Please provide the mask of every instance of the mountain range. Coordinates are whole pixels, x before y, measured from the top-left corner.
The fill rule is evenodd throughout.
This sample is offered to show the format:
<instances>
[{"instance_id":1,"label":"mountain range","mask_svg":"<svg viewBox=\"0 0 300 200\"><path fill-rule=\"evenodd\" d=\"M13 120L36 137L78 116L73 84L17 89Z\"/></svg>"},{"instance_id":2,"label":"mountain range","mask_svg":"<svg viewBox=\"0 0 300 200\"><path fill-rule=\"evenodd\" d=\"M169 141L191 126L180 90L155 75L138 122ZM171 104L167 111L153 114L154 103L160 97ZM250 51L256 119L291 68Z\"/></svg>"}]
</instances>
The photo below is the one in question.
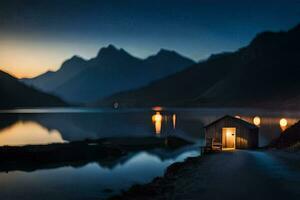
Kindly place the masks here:
<instances>
[{"instance_id":1,"label":"mountain range","mask_svg":"<svg viewBox=\"0 0 300 200\"><path fill-rule=\"evenodd\" d=\"M20 80L24 83L46 92L54 94L69 102L76 103L83 103L92 102L104 97L108 96L121 91L137 88L148 84L153 81L179 71L195 63L194 61L181 55L174 51L162 49L156 54L144 59L137 58L131 55L123 49L119 49L112 45L106 46L108 47L101 48L97 56L89 60L85 60L77 56L75 56L64 62L58 71L54 72L50 71L35 78L31 79L26 79Z\"/></svg>"},{"instance_id":2,"label":"mountain range","mask_svg":"<svg viewBox=\"0 0 300 200\"><path fill-rule=\"evenodd\" d=\"M120 106L129 107L175 106L227 106L239 107L243 106L254 107L285 107L300 108L298 104L300 97L300 81L299 77L300 67L300 24L289 31L273 32L268 31L259 34L246 46L234 52L230 52L213 55L206 60L198 63L175 52L162 49L156 54L144 59L136 58L125 51L110 45L101 49L96 57L88 60L75 56L64 62L59 70L55 72L50 71L35 78L18 80L4 72L0 71L0 88L1 96L0 107L26 107L49 106L63 106L67 105L62 99L72 102L88 103L94 106L111 106L117 101Z\"/></svg>"},{"instance_id":3,"label":"mountain range","mask_svg":"<svg viewBox=\"0 0 300 200\"><path fill-rule=\"evenodd\" d=\"M29 107L45 107L62 106L66 106L67 104L59 98L52 95L47 94L25 85L19 82L19 80L6 73L2 71L0 71L0 92L1 96L0 103L0 108L6 108Z\"/></svg>"},{"instance_id":4,"label":"mountain range","mask_svg":"<svg viewBox=\"0 0 300 200\"><path fill-rule=\"evenodd\" d=\"M100 100L93 104L99 106L111 106L114 102L118 102L122 106L135 106L139 107L160 106L235 106L282 107L297 106L300 99L300 26L299 25L289 31L273 32L264 32L259 34L251 41L249 45L234 52L225 53L213 55L208 59L179 72L162 79L158 80L144 87L138 89L121 92Z\"/></svg>"}]
</instances>

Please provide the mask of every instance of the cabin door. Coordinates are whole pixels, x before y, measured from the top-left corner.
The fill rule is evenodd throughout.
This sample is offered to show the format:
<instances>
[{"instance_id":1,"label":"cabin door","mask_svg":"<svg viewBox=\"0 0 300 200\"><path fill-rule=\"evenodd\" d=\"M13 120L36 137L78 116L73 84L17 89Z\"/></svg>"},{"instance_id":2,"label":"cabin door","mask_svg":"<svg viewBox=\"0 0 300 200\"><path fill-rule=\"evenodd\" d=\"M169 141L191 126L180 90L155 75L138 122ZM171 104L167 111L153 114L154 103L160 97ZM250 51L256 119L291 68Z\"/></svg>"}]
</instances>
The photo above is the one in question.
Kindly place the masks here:
<instances>
[{"instance_id":1,"label":"cabin door","mask_svg":"<svg viewBox=\"0 0 300 200\"><path fill-rule=\"evenodd\" d=\"M224 128L222 128L222 147L225 148L231 148L235 149L236 133L236 128L228 127Z\"/></svg>"}]
</instances>

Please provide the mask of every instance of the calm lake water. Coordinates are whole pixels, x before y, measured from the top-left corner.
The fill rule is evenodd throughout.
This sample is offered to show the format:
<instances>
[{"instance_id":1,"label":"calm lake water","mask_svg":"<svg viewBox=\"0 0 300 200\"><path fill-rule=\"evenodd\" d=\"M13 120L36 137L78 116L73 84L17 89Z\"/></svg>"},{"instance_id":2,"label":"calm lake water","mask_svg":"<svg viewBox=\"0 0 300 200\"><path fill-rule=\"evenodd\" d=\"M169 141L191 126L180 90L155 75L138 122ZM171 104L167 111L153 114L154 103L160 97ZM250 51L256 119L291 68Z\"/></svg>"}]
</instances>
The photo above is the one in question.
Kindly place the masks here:
<instances>
[{"instance_id":1,"label":"calm lake water","mask_svg":"<svg viewBox=\"0 0 300 200\"><path fill-rule=\"evenodd\" d=\"M141 150L109 164L105 163L98 163L78 164L51 169L43 169L30 172L16 171L0 172L0 199L102 199L126 189L137 183L145 183L151 181L154 177L162 175L167 166L175 162L182 161L187 157L199 155L198 146L204 145L204 133L203 126L227 114L241 118L260 127L259 134L259 142L260 146L266 145L273 139L279 136L283 130L297 122L300 118L300 112L281 111L283 112L249 109L163 109L157 108L153 110L135 109L126 110L76 109L70 108L66 109L30 109L4 110L0 111L0 146L17 146L29 144L39 144L60 143L79 140L112 137L144 137L148 136L165 137L173 135L195 142L196 145L179 149L172 151L164 149L154 149L150 151Z\"/></svg>"}]
</instances>

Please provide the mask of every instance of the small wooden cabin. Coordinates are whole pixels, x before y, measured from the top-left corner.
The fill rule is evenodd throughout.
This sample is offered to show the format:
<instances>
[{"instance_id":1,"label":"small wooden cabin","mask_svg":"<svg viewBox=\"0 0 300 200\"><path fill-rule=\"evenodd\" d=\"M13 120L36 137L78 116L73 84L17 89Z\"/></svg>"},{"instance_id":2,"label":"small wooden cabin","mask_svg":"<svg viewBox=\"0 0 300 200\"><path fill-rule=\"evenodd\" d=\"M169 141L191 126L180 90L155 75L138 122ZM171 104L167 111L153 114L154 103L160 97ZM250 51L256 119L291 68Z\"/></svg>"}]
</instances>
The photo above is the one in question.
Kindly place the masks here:
<instances>
[{"instance_id":1,"label":"small wooden cabin","mask_svg":"<svg viewBox=\"0 0 300 200\"><path fill-rule=\"evenodd\" d=\"M259 131L258 127L241 119L227 115L205 126L205 137L206 143L212 145L216 144L222 149L243 149L258 148L258 131Z\"/></svg>"}]
</instances>

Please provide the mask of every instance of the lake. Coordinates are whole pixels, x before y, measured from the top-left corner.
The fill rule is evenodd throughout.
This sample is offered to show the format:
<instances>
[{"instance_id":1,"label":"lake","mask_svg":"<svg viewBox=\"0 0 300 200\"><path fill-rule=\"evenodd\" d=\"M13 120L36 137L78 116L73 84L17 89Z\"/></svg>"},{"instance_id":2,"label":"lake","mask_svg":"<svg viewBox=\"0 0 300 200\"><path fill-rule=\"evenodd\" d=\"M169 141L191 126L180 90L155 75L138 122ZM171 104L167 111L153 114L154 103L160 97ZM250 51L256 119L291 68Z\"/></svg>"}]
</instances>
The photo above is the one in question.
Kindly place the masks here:
<instances>
[{"instance_id":1,"label":"lake","mask_svg":"<svg viewBox=\"0 0 300 200\"><path fill-rule=\"evenodd\" d=\"M166 168L174 162L182 161L188 157L200 155L199 146L204 145L204 126L227 114L241 118L260 127L259 132L259 145L264 146L280 135L282 131L297 122L300 118L300 113L295 111L273 111L253 109L165 109L157 107L153 109L94 109L78 108L26 109L4 110L0 111L0 146L19 146L31 144L41 144L60 143L90 139L113 137L161 137L176 136L196 143L193 145L171 151L165 149L141 150L109 163L92 162L87 164L75 163L71 166L64 166L32 171L16 171L0 172L0 196L5 199L52 199L102 199L127 189L134 184L150 182L155 176L161 176Z\"/></svg>"}]
</instances>

